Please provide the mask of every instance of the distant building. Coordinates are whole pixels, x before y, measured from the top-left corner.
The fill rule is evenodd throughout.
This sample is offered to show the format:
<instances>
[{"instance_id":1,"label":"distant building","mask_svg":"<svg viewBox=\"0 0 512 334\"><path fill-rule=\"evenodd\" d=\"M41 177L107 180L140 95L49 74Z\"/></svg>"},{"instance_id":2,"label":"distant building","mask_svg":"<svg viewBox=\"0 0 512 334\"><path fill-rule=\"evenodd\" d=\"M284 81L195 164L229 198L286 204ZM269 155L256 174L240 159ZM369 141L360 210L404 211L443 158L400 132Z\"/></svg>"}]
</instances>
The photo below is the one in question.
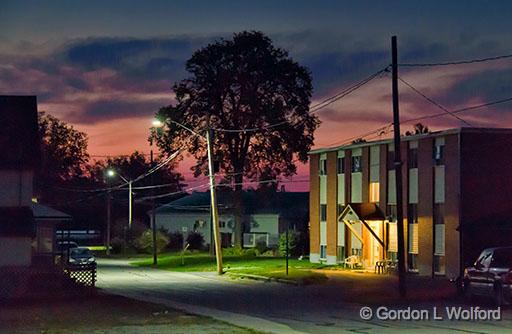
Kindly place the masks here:
<instances>
[{"instance_id":1,"label":"distant building","mask_svg":"<svg viewBox=\"0 0 512 334\"><path fill-rule=\"evenodd\" d=\"M403 201L407 270L422 275L443 275L454 277L460 275L464 266L472 262L483 248L512 243L512 129L461 128L413 136L402 137L401 148L403 167ZM394 169L394 146L390 139L315 150L310 152L310 258L312 262L340 263L349 255L359 256L365 267L372 268L378 260L396 259L397 243L395 174Z\"/></svg>"},{"instance_id":2,"label":"distant building","mask_svg":"<svg viewBox=\"0 0 512 334\"><path fill-rule=\"evenodd\" d=\"M259 241L270 247L277 245L280 233L285 232L287 225L291 229L295 229L307 233L308 205L308 193L302 192L279 192L262 194L255 191L243 191L243 197L244 208L242 222L242 238L244 247L255 247ZM210 192L195 192L191 194L171 202L156 209L156 228L164 228L172 232L180 232L186 237L188 233L194 231L202 234L207 245L212 242L212 229L210 211ZM234 242L234 192L218 192L219 217L222 247L231 247Z\"/></svg>"}]
</instances>

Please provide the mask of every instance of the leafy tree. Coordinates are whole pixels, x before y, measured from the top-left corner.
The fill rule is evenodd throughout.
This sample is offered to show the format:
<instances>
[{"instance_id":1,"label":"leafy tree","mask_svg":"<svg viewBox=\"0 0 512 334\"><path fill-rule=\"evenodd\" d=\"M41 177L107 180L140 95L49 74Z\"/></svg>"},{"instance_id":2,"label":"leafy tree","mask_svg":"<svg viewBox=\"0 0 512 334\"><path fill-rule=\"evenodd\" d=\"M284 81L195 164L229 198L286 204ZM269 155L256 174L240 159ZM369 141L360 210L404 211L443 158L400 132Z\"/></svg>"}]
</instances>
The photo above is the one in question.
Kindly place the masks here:
<instances>
[{"instance_id":1,"label":"leafy tree","mask_svg":"<svg viewBox=\"0 0 512 334\"><path fill-rule=\"evenodd\" d=\"M406 131L405 135L408 136L416 135L421 134L427 134L431 132L429 128L421 123L415 123L413 127L413 131Z\"/></svg>"},{"instance_id":2,"label":"leafy tree","mask_svg":"<svg viewBox=\"0 0 512 334\"><path fill-rule=\"evenodd\" d=\"M292 256L298 256L302 250L299 244L300 244L301 239L300 234L299 232L293 230L289 230L288 233L288 245L289 255ZM286 232L285 232L281 234L280 233L279 242L279 252L281 256L286 256Z\"/></svg>"},{"instance_id":3,"label":"leafy tree","mask_svg":"<svg viewBox=\"0 0 512 334\"><path fill-rule=\"evenodd\" d=\"M204 239L202 234L198 232L193 231L188 233L186 240L189 245L190 250L191 249L200 250L203 248L204 244Z\"/></svg>"},{"instance_id":4,"label":"leafy tree","mask_svg":"<svg viewBox=\"0 0 512 334\"><path fill-rule=\"evenodd\" d=\"M88 139L86 134L75 129L59 119L44 112L38 113L38 129L41 146L41 167L36 171L35 180L35 189L39 197L46 198L51 200L53 196L54 187L65 184L74 179L85 177L86 166L90 158L87 152Z\"/></svg>"},{"instance_id":5,"label":"leafy tree","mask_svg":"<svg viewBox=\"0 0 512 334\"><path fill-rule=\"evenodd\" d=\"M119 175L129 180L133 180L149 171L152 167L150 162L144 154L136 151L129 156L118 156L95 162L95 164L89 167L90 178L98 182L102 182L105 178L105 173L107 169L113 169ZM155 185L166 185L165 187L155 188L138 189L134 190L138 198L154 195L166 194L181 191L184 185L182 182L184 179L180 173L174 171L176 163L169 163L156 171L150 176L148 176L133 184L134 187L145 187ZM106 180L112 185L125 183L120 176L115 176ZM161 161L157 158L154 164L157 164Z\"/></svg>"},{"instance_id":6,"label":"leafy tree","mask_svg":"<svg viewBox=\"0 0 512 334\"><path fill-rule=\"evenodd\" d=\"M309 108L312 91L311 76L309 70L291 59L286 51L273 45L271 40L260 32L241 32L234 35L232 40L220 40L196 51L186 63L186 69L192 75L173 86L176 97L177 105L161 108L157 114L158 119L165 120L165 128L153 136L161 150L169 154L179 148L185 147L196 159L196 164L193 168L195 175L208 174L206 142L170 120L176 121L196 131L202 131L208 127L214 129L213 145L215 158L219 163L220 171L228 176L236 192L241 193L244 177L257 181L259 175L290 176L296 173L296 161L305 162L314 139L314 132L320 123L318 117L309 113ZM235 196L235 241L236 246L241 244L242 221L241 196ZM224 131L231 130L249 129L246 131Z\"/></svg>"}]
</instances>

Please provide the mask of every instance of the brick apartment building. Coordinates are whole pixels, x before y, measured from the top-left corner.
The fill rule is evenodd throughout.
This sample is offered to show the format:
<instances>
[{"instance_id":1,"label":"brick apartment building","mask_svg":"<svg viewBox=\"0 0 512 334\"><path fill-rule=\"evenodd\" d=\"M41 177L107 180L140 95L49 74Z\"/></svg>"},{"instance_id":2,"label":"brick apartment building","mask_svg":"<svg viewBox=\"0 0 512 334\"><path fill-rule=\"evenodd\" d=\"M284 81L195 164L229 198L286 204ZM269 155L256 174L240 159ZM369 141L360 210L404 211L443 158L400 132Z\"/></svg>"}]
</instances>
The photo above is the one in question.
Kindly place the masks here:
<instances>
[{"instance_id":1,"label":"brick apartment building","mask_svg":"<svg viewBox=\"0 0 512 334\"><path fill-rule=\"evenodd\" d=\"M471 263L483 248L512 243L512 129L460 128L420 135L402 137L401 150L403 165L404 232L406 260L408 271L422 275L444 275L451 278L459 276L465 265ZM331 264L342 262L346 256L357 255L366 268L373 268L377 260L396 259L397 243L395 173L393 169L394 151L392 139L315 150L310 152L310 261Z\"/></svg>"}]
</instances>

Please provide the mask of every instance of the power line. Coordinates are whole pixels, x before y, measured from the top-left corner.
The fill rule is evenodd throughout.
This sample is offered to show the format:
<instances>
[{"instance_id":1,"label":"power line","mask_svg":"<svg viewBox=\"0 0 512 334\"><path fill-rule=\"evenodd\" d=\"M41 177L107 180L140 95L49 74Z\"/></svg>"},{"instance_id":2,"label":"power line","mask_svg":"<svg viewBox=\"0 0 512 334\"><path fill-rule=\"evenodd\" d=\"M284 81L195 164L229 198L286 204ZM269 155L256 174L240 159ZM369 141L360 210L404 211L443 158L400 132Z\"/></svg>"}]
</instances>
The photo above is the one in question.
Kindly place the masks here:
<instances>
[{"instance_id":1,"label":"power line","mask_svg":"<svg viewBox=\"0 0 512 334\"><path fill-rule=\"evenodd\" d=\"M485 103L462 108L450 112L453 114L455 114L467 111L472 110L478 109L490 106L508 102L512 101L512 97L508 97L508 98L498 100ZM402 123L406 123L419 121L421 120L435 118L446 115L445 113L440 113L436 114L432 114L416 118L406 120L401 122Z\"/></svg>"},{"instance_id":2,"label":"power line","mask_svg":"<svg viewBox=\"0 0 512 334\"><path fill-rule=\"evenodd\" d=\"M422 67L445 66L454 65L469 64L478 63L490 61L494 61L502 59L512 58L512 54L506 54L504 55L495 56L493 57L481 58L466 60L446 62L432 63L404 63L398 64L399 66L404 67Z\"/></svg>"},{"instance_id":3,"label":"power line","mask_svg":"<svg viewBox=\"0 0 512 334\"><path fill-rule=\"evenodd\" d=\"M449 115L455 118L471 127L473 127L473 125L468 122L455 114L437 102L427 96L409 83L399 76L398 79L399 80L417 94L429 102Z\"/></svg>"}]
</instances>

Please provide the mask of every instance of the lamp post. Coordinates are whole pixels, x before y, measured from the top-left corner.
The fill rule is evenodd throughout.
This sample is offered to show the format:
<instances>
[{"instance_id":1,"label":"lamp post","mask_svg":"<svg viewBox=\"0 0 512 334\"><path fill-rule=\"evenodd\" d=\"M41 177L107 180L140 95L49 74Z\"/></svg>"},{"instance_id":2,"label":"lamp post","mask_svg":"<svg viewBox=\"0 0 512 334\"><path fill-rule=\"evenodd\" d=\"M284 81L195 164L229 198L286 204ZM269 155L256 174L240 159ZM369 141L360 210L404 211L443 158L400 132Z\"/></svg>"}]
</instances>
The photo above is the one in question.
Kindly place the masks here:
<instances>
[{"instance_id":1,"label":"lamp post","mask_svg":"<svg viewBox=\"0 0 512 334\"><path fill-rule=\"evenodd\" d=\"M111 235L110 237L111 231L111 192L109 188L107 191L107 220L106 241L106 255L109 256L110 254L110 241ZM110 169L106 171L106 175L105 182L108 188L109 184L108 180L109 178L114 176L115 172L114 171Z\"/></svg>"},{"instance_id":2,"label":"lamp post","mask_svg":"<svg viewBox=\"0 0 512 334\"><path fill-rule=\"evenodd\" d=\"M117 175L125 182L128 184L128 202L128 230L131 230L132 226L133 218L133 199L132 184L132 180L129 180L122 175L121 173L117 172L113 169L108 169L107 172L107 176L111 178ZM126 227L123 228L124 232L124 248L123 253L126 249L126 245L127 243L126 236Z\"/></svg>"},{"instance_id":3,"label":"lamp post","mask_svg":"<svg viewBox=\"0 0 512 334\"><path fill-rule=\"evenodd\" d=\"M154 188L151 188L152 202L151 218L152 238L152 242L153 248L152 246L153 258L153 265L156 266L158 262L157 256L157 252L156 221L155 202L154 193ZM153 146L153 140L150 136L150 164L152 169L154 167ZM153 129L157 129L162 127L163 123L157 119L153 119L152 124ZM154 173L151 173L151 185L154 185Z\"/></svg>"},{"instance_id":4,"label":"lamp post","mask_svg":"<svg viewBox=\"0 0 512 334\"><path fill-rule=\"evenodd\" d=\"M219 275L223 275L222 252L220 240L220 231L218 211L215 184L215 179L213 163L212 130L209 125L209 115L207 118L207 127L206 136L202 135L182 124L173 120L169 120L173 123L206 141L207 146L208 164L210 188L211 204L211 213L213 224L213 229L215 248L215 252L217 268L217 272Z\"/></svg>"}]
</instances>

